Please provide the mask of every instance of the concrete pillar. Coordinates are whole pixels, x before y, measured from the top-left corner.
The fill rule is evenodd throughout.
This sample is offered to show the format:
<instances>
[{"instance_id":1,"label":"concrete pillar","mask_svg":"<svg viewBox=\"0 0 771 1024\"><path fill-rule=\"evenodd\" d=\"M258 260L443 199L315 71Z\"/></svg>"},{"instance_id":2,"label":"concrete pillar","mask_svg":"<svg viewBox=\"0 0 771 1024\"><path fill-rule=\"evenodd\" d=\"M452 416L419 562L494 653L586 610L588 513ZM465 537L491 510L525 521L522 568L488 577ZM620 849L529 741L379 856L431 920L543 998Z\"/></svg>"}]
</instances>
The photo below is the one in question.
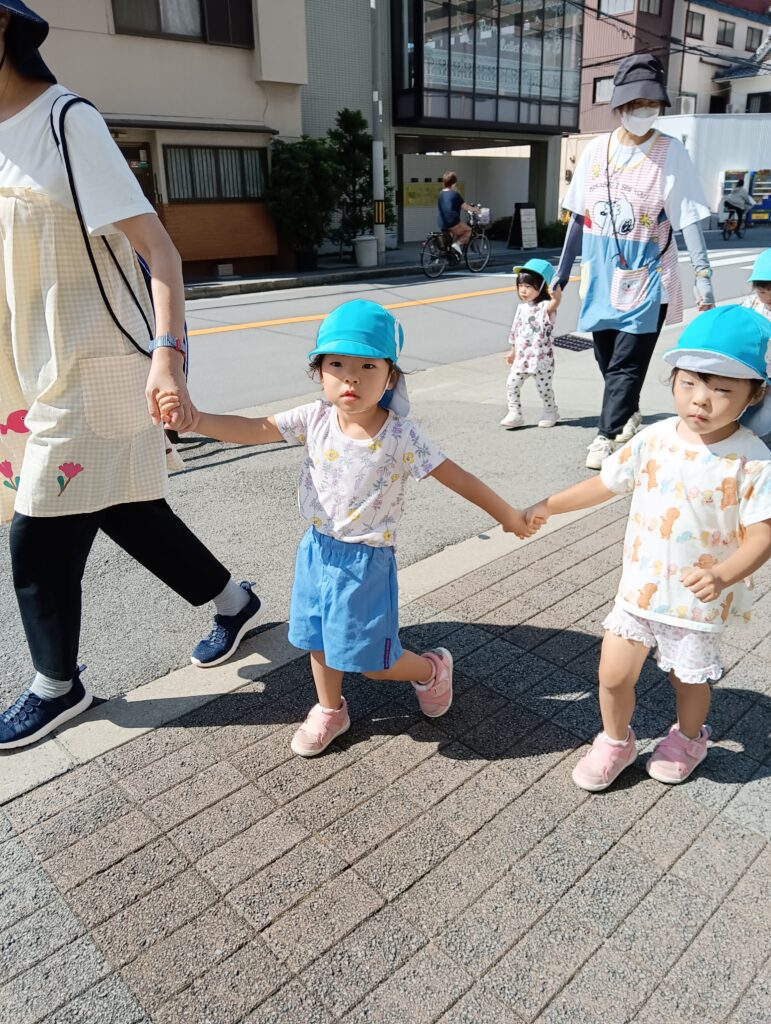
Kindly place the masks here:
<instances>
[{"instance_id":1,"label":"concrete pillar","mask_svg":"<svg viewBox=\"0 0 771 1024\"><path fill-rule=\"evenodd\" d=\"M558 135L530 143L529 184L529 201L536 205L538 225L557 221L559 213L559 181L562 137Z\"/></svg>"}]
</instances>

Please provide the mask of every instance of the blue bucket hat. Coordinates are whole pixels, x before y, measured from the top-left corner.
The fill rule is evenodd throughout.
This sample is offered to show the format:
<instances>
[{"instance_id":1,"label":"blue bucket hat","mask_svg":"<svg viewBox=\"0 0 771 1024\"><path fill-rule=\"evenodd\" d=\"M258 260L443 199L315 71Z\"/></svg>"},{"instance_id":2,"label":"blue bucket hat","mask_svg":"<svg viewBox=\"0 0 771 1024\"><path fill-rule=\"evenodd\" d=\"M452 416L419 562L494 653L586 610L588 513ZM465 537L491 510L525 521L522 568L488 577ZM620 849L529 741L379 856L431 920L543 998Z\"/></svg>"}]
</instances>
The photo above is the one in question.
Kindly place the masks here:
<instances>
[{"instance_id":1,"label":"blue bucket hat","mask_svg":"<svg viewBox=\"0 0 771 1024\"><path fill-rule=\"evenodd\" d=\"M709 310L697 316L683 331L676 347L665 352L663 358L670 366L702 373L744 379L762 380L767 387L762 402L747 408L740 418L740 423L763 437L771 431L771 322L751 309L736 305L726 305Z\"/></svg>"},{"instance_id":2,"label":"blue bucket hat","mask_svg":"<svg viewBox=\"0 0 771 1024\"><path fill-rule=\"evenodd\" d=\"M518 275L522 271L529 271L539 275L543 278L547 286L551 283L555 273L555 268L548 260L534 258L529 260L523 266L514 266L513 273Z\"/></svg>"},{"instance_id":3,"label":"blue bucket hat","mask_svg":"<svg viewBox=\"0 0 771 1024\"><path fill-rule=\"evenodd\" d=\"M389 311L377 303L368 300L356 299L342 304L329 313L322 322L317 333L316 345L308 354L308 359L327 354L346 355L363 358L389 359L396 367L403 348L404 336L401 324ZM409 401L403 374L400 374L396 387L385 392L380 401L381 407L391 409L396 415L405 416L409 414Z\"/></svg>"},{"instance_id":4,"label":"blue bucket hat","mask_svg":"<svg viewBox=\"0 0 771 1024\"><path fill-rule=\"evenodd\" d=\"M6 52L15 70L25 77L44 80L56 84L56 78L44 62L39 52L39 48L48 35L49 23L20 0L5 0L0 3L0 8L9 11L12 15L10 23L5 35Z\"/></svg>"},{"instance_id":5,"label":"blue bucket hat","mask_svg":"<svg viewBox=\"0 0 771 1024\"><path fill-rule=\"evenodd\" d=\"M771 281L771 248L759 253L755 260L751 274L747 281L753 282L756 281Z\"/></svg>"}]
</instances>

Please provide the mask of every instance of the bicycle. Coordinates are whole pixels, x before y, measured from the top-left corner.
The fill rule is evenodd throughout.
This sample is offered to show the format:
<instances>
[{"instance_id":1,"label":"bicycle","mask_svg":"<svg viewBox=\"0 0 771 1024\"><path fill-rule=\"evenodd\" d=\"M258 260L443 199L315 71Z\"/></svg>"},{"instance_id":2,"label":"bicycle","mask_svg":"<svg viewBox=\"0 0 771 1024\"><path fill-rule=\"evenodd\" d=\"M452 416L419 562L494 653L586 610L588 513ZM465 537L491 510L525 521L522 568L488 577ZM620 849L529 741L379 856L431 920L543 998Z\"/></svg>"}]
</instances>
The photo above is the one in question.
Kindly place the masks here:
<instances>
[{"instance_id":1,"label":"bicycle","mask_svg":"<svg viewBox=\"0 0 771 1024\"><path fill-rule=\"evenodd\" d=\"M722 234L725 241L730 241L732 233L735 233L737 238L741 239L744 235L746 230L746 225L743 213L740 213L732 208L728 208L728 213L727 218L723 225L723 229Z\"/></svg>"},{"instance_id":2,"label":"bicycle","mask_svg":"<svg viewBox=\"0 0 771 1024\"><path fill-rule=\"evenodd\" d=\"M468 222L472 230L470 239L463 247L463 256L459 255L453 244L454 239L450 232L438 230L431 232L424 241L421 250L421 268L427 277L433 279L440 277L446 269L458 266L464 261L468 270L474 273L478 273L485 269L490 259L491 247L478 213L473 211L468 214Z\"/></svg>"}]
</instances>

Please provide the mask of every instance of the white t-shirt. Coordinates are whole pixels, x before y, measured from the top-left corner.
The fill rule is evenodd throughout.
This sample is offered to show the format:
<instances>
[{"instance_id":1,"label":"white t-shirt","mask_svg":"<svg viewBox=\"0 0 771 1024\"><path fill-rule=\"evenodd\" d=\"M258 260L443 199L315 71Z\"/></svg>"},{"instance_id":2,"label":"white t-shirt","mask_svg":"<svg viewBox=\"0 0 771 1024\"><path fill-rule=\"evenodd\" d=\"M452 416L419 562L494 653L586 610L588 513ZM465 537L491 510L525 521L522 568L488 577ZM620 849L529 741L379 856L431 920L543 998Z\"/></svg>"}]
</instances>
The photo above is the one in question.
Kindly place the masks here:
<instances>
[{"instance_id":1,"label":"white t-shirt","mask_svg":"<svg viewBox=\"0 0 771 1024\"><path fill-rule=\"evenodd\" d=\"M766 319L771 320L771 308L761 301L757 293L753 291L753 293L745 298L742 304L745 307L753 310L766 318Z\"/></svg>"},{"instance_id":2,"label":"white t-shirt","mask_svg":"<svg viewBox=\"0 0 771 1024\"><path fill-rule=\"evenodd\" d=\"M111 136L100 114L84 102L69 109L65 119L65 130L75 183L84 219L91 234L113 234L115 222L155 211L143 193L137 180ZM49 116L54 105L54 124L58 134L58 114L66 100L59 98L73 95L61 85L53 85L20 112L0 124L0 188L24 188L43 193L70 210L74 208L64 162L51 131Z\"/></svg>"},{"instance_id":3,"label":"white t-shirt","mask_svg":"<svg viewBox=\"0 0 771 1024\"><path fill-rule=\"evenodd\" d=\"M704 631L720 632L726 624L750 621L752 580L742 581L724 590L716 602L702 603L680 581L682 574L695 567L708 569L732 555L740 545L744 528L771 518L771 452L756 435L742 426L726 440L709 447L691 445L677 434L677 416L649 426L602 463L601 480L614 493L634 492L624 546L623 569L617 599L626 610L645 618Z\"/></svg>"},{"instance_id":4,"label":"white t-shirt","mask_svg":"<svg viewBox=\"0 0 771 1024\"><path fill-rule=\"evenodd\" d=\"M687 151L679 140L672 138L669 142L664 170L664 209L673 230L678 231L709 216L710 212L697 172ZM587 147L579 160L562 204L563 208L580 215L585 214L585 199L587 167L591 147ZM610 144L611 167L625 168L645 158L657 138L656 132L640 147L619 146L617 132L613 132Z\"/></svg>"},{"instance_id":5,"label":"white t-shirt","mask_svg":"<svg viewBox=\"0 0 771 1024\"><path fill-rule=\"evenodd\" d=\"M301 471L298 488L298 501L301 515L321 532L344 542L365 543L374 546L395 546L396 529L403 510L405 484L408 477L421 480L447 458L413 423L390 412L382 430L372 439L358 440L346 436L339 428L336 409L330 403L319 400L275 415L276 423L287 443L305 445L307 456Z\"/></svg>"}]
</instances>

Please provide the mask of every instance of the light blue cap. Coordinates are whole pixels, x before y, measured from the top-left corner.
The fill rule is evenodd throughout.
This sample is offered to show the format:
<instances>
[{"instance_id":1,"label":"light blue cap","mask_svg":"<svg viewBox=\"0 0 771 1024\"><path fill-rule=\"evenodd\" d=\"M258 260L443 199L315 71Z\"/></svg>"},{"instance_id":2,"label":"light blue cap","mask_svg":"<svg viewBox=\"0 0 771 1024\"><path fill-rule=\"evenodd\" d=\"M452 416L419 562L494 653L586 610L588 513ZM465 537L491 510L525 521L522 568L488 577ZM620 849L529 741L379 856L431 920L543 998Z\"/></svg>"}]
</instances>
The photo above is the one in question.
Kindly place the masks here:
<instances>
[{"instance_id":1,"label":"light blue cap","mask_svg":"<svg viewBox=\"0 0 771 1024\"><path fill-rule=\"evenodd\" d=\"M529 260L523 266L515 266L513 269L514 274L518 274L522 271L530 271L541 276L548 286L551 282L555 273L555 268L549 261L542 259L534 258Z\"/></svg>"},{"instance_id":2,"label":"light blue cap","mask_svg":"<svg viewBox=\"0 0 771 1024\"><path fill-rule=\"evenodd\" d=\"M755 260L751 274L747 281L771 281L771 249L759 253Z\"/></svg>"},{"instance_id":3,"label":"light blue cap","mask_svg":"<svg viewBox=\"0 0 771 1024\"><path fill-rule=\"evenodd\" d=\"M331 354L367 358L389 359L396 365L401 354L404 341L403 329L398 319L382 306L369 300L357 299L342 304L329 313L322 322L317 333L316 346L308 354L309 360L319 355ZM400 374L395 388L386 391L379 402L380 406L391 410L399 416L408 416L410 406L404 374Z\"/></svg>"},{"instance_id":4,"label":"light blue cap","mask_svg":"<svg viewBox=\"0 0 771 1024\"><path fill-rule=\"evenodd\" d=\"M696 372L743 379L763 380L767 386L771 383L771 322L751 309L736 305L727 305L714 308L698 315L683 331L676 347L665 352L663 358L671 366ZM741 423L762 437L771 432L771 392L767 388L763 401L747 409L740 418Z\"/></svg>"},{"instance_id":5,"label":"light blue cap","mask_svg":"<svg viewBox=\"0 0 771 1024\"><path fill-rule=\"evenodd\" d=\"M356 299L344 303L329 313L321 323L317 335L315 348L308 353L309 359L321 354L333 354L385 359L397 364L403 345L403 332L400 322L387 310L377 303L368 300Z\"/></svg>"}]
</instances>

